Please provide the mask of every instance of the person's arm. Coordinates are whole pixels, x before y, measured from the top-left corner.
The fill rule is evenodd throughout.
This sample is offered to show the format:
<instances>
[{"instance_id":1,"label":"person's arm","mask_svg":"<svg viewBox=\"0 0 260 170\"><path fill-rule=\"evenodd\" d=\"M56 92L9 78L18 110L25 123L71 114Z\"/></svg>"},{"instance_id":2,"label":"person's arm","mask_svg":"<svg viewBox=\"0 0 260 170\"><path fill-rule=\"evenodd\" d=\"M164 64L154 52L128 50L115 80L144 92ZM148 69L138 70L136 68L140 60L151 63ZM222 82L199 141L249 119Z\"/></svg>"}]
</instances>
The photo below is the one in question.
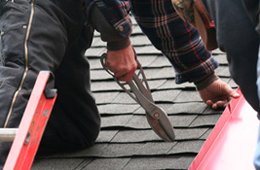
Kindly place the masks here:
<instances>
[{"instance_id":1,"label":"person's arm","mask_svg":"<svg viewBox=\"0 0 260 170\"><path fill-rule=\"evenodd\" d=\"M113 19L113 15L104 15L104 13L107 14L107 6L101 3L95 11L100 14L90 15L93 17L92 20L95 24L96 29L100 31L101 37L104 41L108 42L108 47L106 65L120 80L126 81L130 81L131 78L137 65L135 61L133 49L132 49L131 45L126 45L128 41L131 31L129 31L129 27L131 25L131 21L128 20L129 17L126 12L128 8L124 8L124 12L120 11L122 15L116 15L116 19ZM200 95L203 100L208 106L213 108L224 107L226 106L232 97L237 97L237 93L233 90L225 83L215 76L214 69L218 65L214 59L209 55L210 57L206 55L199 55L201 58L197 60L199 60L200 65L196 64L197 65L193 68L189 65L186 67L179 69L186 64L182 63L178 70L183 70L176 75L177 79L176 80L177 83L181 83L187 81L194 82L196 86L199 91ZM107 23L101 22L94 22L99 20L95 19L95 15L96 16L102 15L99 19L103 18L104 21L112 21ZM119 1L109 0L105 2L117 3ZM121 8L113 8L117 11ZM121 25L122 27L127 29L119 29ZM190 61L194 64L194 59ZM206 59L202 57L206 56ZM205 60L203 63L201 60ZM186 78L185 75L189 75ZM116 13L110 13L112 14L117 14ZM126 46L126 48L122 47Z\"/></svg>"},{"instance_id":2,"label":"person's arm","mask_svg":"<svg viewBox=\"0 0 260 170\"><path fill-rule=\"evenodd\" d=\"M201 79L194 82L199 92L200 96L204 102L209 107L214 109L226 107L232 98L236 98L239 97L239 94L234 90L226 83L216 76L214 72L213 73Z\"/></svg>"},{"instance_id":3,"label":"person's arm","mask_svg":"<svg viewBox=\"0 0 260 170\"><path fill-rule=\"evenodd\" d=\"M106 19L104 15L101 11L97 6L98 5L94 5L91 12L91 21L93 26L100 34L102 41L107 42L107 49L113 51L120 50L124 48L125 48L131 44L130 39L130 37L131 31L127 32L123 35L121 35L119 31ZM129 26L131 26L131 23L129 23ZM120 27L123 29L123 26Z\"/></svg>"},{"instance_id":4,"label":"person's arm","mask_svg":"<svg viewBox=\"0 0 260 170\"><path fill-rule=\"evenodd\" d=\"M122 8L122 3L117 2L119 1L110 0L108 4L104 5L103 2L101 5L97 3L92 7L90 15L92 25L96 30L100 32L101 38L103 41L107 42L107 57L105 62L105 66L112 71L117 78L122 81L130 81L137 67L137 64L135 60L135 54L130 41L131 28L132 24L128 14L128 8ZM114 8L114 10L110 10L107 5L111 5L110 3L114 3L113 5L118 5L118 8ZM105 14L109 11L109 16ZM123 15L118 15L118 13L123 13Z\"/></svg>"}]
</instances>

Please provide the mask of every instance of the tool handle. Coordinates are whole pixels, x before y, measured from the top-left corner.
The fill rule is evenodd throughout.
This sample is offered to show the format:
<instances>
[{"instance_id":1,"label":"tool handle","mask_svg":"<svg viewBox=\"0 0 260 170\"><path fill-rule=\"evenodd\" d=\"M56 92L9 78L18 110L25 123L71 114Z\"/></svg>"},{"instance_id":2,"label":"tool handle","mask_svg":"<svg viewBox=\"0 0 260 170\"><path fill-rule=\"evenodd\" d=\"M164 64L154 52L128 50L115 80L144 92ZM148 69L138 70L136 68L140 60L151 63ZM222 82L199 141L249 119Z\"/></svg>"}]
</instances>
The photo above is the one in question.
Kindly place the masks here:
<instances>
[{"instance_id":1,"label":"tool handle","mask_svg":"<svg viewBox=\"0 0 260 170\"><path fill-rule=\"evenodd\" d=\"M140 104L142 108L146 111L146 115L148 122L157 135L161 137L164 140L170 142L174 141L175 136L174 134L173 127L167 116L167 115L161 108L156 105L155 104L151 94L149 86L143 70L140 63L139 63L137 59L136 60L138 64L139 68L138 66L139 71L136 71L133 76L130 82L123 82L118 80L111 71L106 68L104 62L105 62L106 54L104 53L101 57L101 63L103 67L115 80L124 91L139 104ZM126 87L129 86L128 88Z\"/></svg>"},{"instance_id":2,"label":"tool handle","mask_svg":"<svg viewBox=\"0 0 260 170\"><path fill-rule=\"evenodd\" d=\"M156 119L160 118L159 117L155 115L158 113L158 109L159 109L156 105L146 98L146 96L145 96L138 90L136 85L131 81L129 82L128 83L130 87L134 93L136 97L136 99L138 102L143 108L147 113L148 114L153 118Z\"/></svg>"},{"instance_id":3,"label":"tool handle","mask_svg":"<svg viewBox=\"0 0 260 170\"><path fill-rule=\"evenodd\" d=\"M135 91L139 91L139 90L143 93L146 98L152 102L154 102L154 101L151 94L149 85L146 78L142 67L140 63L136 57L136 61L138 65L138 71L135 72L130 82L134 82L137 85L138 89L134 90L133 90L129 84L129 82L119 81L110 70L106 67L104 63L105 63L106 53L103 53L101 56L101 64L104 69L110 74L123 90L134 100L138 103L140 104L139 100L137 98L135 94L134 96L131 92L135 93Z\"/></svg>"}]
</instances>

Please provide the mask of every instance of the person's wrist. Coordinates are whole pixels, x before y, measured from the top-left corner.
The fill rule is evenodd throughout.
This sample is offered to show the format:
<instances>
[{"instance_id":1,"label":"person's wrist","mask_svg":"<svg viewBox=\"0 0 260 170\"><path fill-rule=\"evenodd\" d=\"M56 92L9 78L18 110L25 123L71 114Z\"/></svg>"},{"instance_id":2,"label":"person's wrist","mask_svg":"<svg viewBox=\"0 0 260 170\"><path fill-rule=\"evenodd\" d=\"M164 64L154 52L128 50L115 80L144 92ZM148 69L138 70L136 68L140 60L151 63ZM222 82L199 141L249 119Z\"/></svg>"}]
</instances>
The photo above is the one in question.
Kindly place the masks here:
<instances>
[{"instance_id":1,"label":"person's wrist","mask_svg":"<svg viewBox=\"0 0 260 170\"><path fill-rule=\"evenodd\" d=\"M107 45L107 50L114 51L120 50L125 48L129 46L131 43L130 38L128 37L121 39L118 41L108 42Z\"/></svg>"},{"instance_id":2,"label":"person's wrist","mask_svg":"<svg viewBox=\"0 0 260 170\"><path fill-rule=\"evenodd\" d=\"M211 84L218 79L219 79L219 77L215 75L214 71L212 74L208 75L205 77L199 80L195 81L194 80L194 84L195 84L198 91L202 90L209 86Z\"/></svg>"}]
</instances>

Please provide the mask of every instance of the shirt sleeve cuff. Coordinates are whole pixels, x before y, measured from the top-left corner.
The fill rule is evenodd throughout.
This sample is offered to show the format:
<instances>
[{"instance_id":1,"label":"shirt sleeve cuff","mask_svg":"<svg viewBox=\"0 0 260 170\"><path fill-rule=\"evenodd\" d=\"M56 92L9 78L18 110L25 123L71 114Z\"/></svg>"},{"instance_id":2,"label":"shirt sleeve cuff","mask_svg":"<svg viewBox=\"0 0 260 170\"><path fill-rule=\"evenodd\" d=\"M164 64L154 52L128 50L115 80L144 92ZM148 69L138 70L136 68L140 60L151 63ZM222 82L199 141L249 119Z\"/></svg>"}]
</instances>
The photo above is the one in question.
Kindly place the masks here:
<instances>
[{"instance_id":1,"label":"shirt sleeve cuff","mask_svg":"<svg viewBox=\"0 0 260 170\"><path fill-rule=\"evenodd\" d=\"M93 24L93 26L99 33L100 31L102 41L107 42L107 49L113 51L119 50L125 48L131 44L130 38L130 34L125 36L120 35L117 31L107 20L104 16L102 12L100 11L96 5L94 5L92 11L91 15L91 19Z\"/></svg>"},{"instance_id":2,"label":"shirt sleeve cuff","mask_svg":"<svg viewBox=\"0 0 260 170\"><path fill-rule=\"evenodd\" d=\"M107 43L107 49L111 51L114 51L126 48L128 46L131 44L130 38L129 37L125 37L127 38L124 38L118 41L110 42Z\"/></svg>"}]
</instances>

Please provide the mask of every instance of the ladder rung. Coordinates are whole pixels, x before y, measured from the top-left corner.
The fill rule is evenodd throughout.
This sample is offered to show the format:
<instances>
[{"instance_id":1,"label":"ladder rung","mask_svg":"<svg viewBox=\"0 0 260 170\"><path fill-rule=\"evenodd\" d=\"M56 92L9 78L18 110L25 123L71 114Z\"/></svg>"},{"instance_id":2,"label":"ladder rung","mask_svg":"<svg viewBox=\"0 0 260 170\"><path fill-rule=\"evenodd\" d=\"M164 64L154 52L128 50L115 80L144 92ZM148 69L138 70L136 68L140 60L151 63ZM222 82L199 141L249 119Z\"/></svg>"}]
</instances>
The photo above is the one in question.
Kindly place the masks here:
<instances>
[{"instance_id":1,"label":"ladder rung","mask_svg":"<svg viewBox=\"0 0 260 170\"><path fill-rule=\"evenodd\" d=\"M12 142L14 139L17 133L18 129L19 128L0 128L0 141L7 142Z\"/></svg>"}]
</instances>

